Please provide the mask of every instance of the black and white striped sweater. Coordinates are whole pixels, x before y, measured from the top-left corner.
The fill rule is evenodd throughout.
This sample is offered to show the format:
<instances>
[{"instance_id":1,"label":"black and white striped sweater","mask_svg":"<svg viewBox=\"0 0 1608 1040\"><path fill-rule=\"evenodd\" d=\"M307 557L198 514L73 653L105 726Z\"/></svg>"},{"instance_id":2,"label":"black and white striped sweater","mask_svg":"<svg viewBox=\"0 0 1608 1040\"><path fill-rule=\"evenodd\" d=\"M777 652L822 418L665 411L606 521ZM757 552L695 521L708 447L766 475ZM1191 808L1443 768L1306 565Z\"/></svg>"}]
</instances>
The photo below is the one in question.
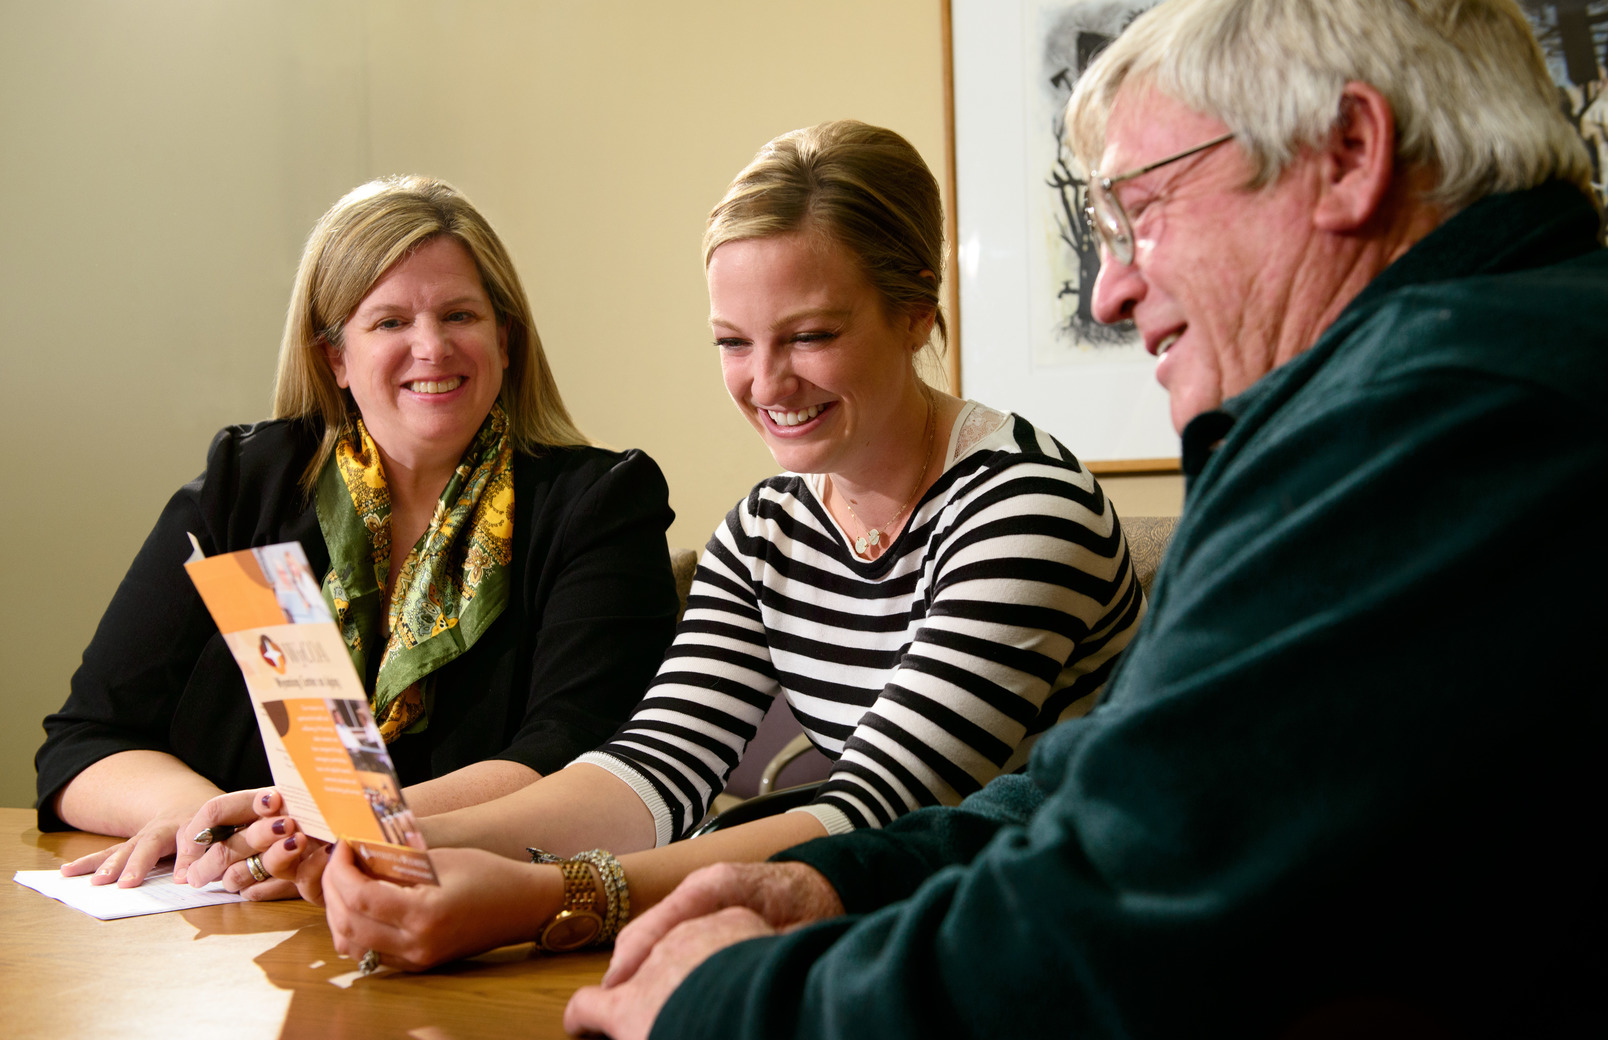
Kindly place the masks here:
<instances>
[{"instance_id":1,"label":"black and white striped sweater","mask_svg":"<svg viewBox=\"0 0 1608 1040\"><path fill-rule=\"evenodd\" d=\"M1063 446L1025 421L969 402L954 426L945 469L887 552L871 563L854 556L849 539L821 505L822 478L785 474L763 482L727 516L702 555L678 634L641 705L606 745L578 759L608 769L632 786L654 814L659 845L683 836L704 816L778 692L834 766L815 802L806 807L832 833L885 824L918 806L955 803L998 774L1021 767L1035 738L1056 722L1088 710L1146 609L1113 508L1094 479Z\"/></svg>"}]
</instances>

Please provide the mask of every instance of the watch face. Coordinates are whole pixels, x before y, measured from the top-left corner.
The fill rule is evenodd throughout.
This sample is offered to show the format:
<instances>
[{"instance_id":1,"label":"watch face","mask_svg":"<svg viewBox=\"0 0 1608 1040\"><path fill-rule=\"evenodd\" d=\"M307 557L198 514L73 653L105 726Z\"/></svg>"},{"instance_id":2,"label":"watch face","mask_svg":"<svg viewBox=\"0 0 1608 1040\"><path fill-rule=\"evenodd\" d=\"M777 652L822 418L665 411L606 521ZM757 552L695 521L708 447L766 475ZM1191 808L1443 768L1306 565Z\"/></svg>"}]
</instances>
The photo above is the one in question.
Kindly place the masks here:
<instances>
[{"instance_id":1,"label":"watch face","mask_svg":"<svg viewBox=\"0 0 1608 1040\"><path fill-rule=\"evenodd\" d=\"M564 951L576 949L593 941L602 930L603 920L591 911L562 911L544 931L541 938L541 945L549 950Z\"/></svg>"}]
</instances>

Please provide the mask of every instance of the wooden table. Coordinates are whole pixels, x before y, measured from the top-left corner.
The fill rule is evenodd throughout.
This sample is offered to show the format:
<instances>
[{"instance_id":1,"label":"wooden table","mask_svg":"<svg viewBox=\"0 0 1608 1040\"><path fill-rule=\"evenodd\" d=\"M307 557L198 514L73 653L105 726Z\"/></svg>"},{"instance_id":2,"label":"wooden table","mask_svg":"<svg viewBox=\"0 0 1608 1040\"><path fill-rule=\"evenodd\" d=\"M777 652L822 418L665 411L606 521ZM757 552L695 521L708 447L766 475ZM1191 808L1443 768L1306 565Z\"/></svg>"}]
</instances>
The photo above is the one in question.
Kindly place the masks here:
<instances>
[{"instance_id":1,"label":"wooden table","mask_svg":"<svg viewBox=\"0 0 1608 1040\"><path fill-rule=\"evenodd\" d=\"M0 1037L57 1040L116 1040L128 1037L203 1038L207 1040L411 1038L417 1040L562 1037L562 1009L575 988L598 981L608 961L605 952L544 958L532 955L532 945L510 947L418 975L394 972L352 979L354 964L336 956L320 909L299 901L233 904L102 922L11 881L17 869L46 869L109 844L111 839L75 832L40 834L32 810L0 809L0 866L5 873L0 905Z\"/></svg>"}]
</instances>

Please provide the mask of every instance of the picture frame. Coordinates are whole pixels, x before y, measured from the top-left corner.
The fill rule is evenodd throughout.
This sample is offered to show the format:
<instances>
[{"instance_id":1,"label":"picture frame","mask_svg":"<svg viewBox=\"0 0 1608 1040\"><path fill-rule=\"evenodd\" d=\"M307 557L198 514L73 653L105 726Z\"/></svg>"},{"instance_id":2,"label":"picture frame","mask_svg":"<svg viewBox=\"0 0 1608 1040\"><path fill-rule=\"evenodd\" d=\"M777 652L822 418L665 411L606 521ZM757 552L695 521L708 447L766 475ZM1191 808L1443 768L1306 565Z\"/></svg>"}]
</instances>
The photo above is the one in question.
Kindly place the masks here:
<instances>
[{"instance_id":1,"label":"picture frame","mask_svg":"<svg viewBox=\"0 0 1608 1040\"><path fill-rule=\"evenodd\" d=\"M1098 253L1081 221L1084 189L1060 140L1061 110L1079 72L1101 45L1156 0L948 0L953 219L951 269L959 321L953 375L968 397L1024 416L1060 441L1097 473L1176 473L1179 439L1172 427L1166 394L1154 380L1154 359L1144 352L1130 326L1102 326L1090 316L1087 292L1098 269Z\"/></svg>"},{"instance_id":2,"label":"picture frame","mask_svg":"<svg viewBox=\"0 0 1608 1040\"><path fill-rule=\"evenodd\" d=\"M1581 138L1586 147L1594 189L1600 203L1608 204L1608 119L1608 0L1517 0L1520 8L1531 26L1558 91L1559 110Z\"/></svg>"}]
</instances>

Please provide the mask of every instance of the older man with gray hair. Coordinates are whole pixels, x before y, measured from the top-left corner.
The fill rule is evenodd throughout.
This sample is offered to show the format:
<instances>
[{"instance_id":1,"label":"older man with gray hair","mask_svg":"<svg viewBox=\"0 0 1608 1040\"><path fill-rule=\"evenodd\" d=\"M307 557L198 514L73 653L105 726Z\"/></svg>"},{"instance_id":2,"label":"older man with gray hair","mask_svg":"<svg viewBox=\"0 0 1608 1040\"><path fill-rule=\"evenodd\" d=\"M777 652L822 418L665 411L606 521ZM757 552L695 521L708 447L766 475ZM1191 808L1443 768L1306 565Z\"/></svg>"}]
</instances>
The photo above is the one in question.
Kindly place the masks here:
<instances>
[{"instance_id":1,"label":"older man with gray hair","mask_svg":"<svg viewBox=\"0 0 1608 1040\"><path fill-rule=\"evenodd\" d=\"M885 829L807 843L766 865L710 867L624 932L604 984L575 995L567 1024L620 1037L811 1036L1548 1036L1600 1031L1603 975L1602 758L1608 711L1598 658L1608 574L1600 541L1568 533L1591 524L1608 489L1608 262L1584 149L1562 117L1538 47L1513 0L1169 0L1134 22L1085 73L1069 105L1068 132L1090 178L1090 218L1105 250L1093 304L1102 321L1133 320L1156 361L1183 444L1187 501L1142 630L1099 707L1043 737L1025 774L1001 778L956 808L922 810Z\"/></svg>"}]
</instances>

